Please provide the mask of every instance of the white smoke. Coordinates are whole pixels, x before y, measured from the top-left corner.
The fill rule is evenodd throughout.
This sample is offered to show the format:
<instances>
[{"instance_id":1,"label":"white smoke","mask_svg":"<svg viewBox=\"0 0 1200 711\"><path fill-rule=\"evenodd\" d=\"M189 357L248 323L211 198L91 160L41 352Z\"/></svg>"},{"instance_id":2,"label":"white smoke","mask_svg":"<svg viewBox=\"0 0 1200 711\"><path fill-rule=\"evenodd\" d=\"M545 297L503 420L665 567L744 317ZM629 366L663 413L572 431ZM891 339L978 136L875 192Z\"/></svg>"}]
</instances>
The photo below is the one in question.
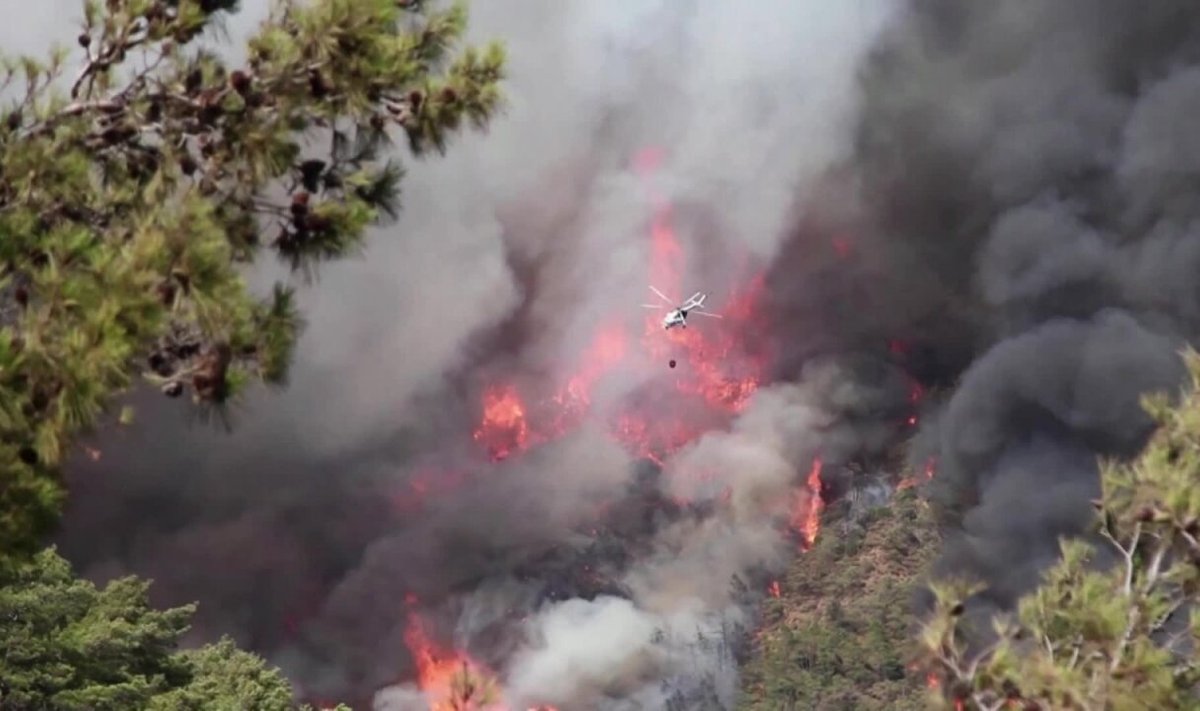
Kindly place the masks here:
<instances>
[{"instance_id":1,"label":"white smoke","mask_svg":"<svg viewBox=\"0 0 1200 711\"><path fill-rule=\"evenodd\" d=\"M785 532L793 510L807 511L813 503L802 485L819 443L818 428L831 419L814 404L827 395L812 385L781 385L759 391L729 433L708 433L667 465L667 491L693 501L712 501L719 507L716 515L697 520L685 519L658 531L651 553L627 571L624 581L631 595L629 600L601 597L591 601L573 599L549 608L525 622L528 645L516 654L506 680L515 708L540 703L599 709L631 708L634 699L660 709L674 693L683 699L704 690L706 702L729 708L736 701L737 675L730 651L750 616L746 603L759 597L740 594L736 582L755 570L779 571L796 551ZM813 379L825 388L835 382L826 377Z\"/></svg>"},{"instance_id":2,"label":"white smoke","mask_svg":"<svg viewBox=\"0 0 1200 711\"><path fill-rule=\"evenodd\" d=\"M529 625L537 633L529 646L515 656L509 682L510 695L518 708L534 703L601 708L605 697L626 697L643 685L661 678L663 658L654 643L659 620L635 607L632 602L621 598L601 597L591 601L572 599L544 609Z\"/></svg>"}]
</instances>

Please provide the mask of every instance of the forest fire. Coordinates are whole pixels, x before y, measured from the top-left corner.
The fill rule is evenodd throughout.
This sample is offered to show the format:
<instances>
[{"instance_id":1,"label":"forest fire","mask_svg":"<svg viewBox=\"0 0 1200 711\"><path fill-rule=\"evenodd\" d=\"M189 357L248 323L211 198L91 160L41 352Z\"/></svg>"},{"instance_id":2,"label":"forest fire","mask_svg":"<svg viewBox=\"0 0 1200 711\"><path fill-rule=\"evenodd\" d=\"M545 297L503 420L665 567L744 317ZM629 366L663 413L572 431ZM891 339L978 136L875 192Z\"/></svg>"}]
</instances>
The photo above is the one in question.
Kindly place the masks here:
<instances>
[{"instance_id":1,"label":"forest fire","mask_svg":"<svg viewBox=\"0 0 1200 711\"><path fill-rule=\"evenodd\" d=\"M430 700L430 711L456 711L455 703L462 696L470 696L474 689L460 689L474 675L473 664L469 659L455 651L438 649L431 640L425 629L425 622L417 612L410 610L404 635L405 643L412 654L417 668L417 684Z\"/></svg>"},{"instance_id":2,"label":"forest fire","mask_svg":"<svg viewBox=\"0 0 1200 711\"><path fill-rule=\"evenodd\" d=\"M483 404L484 422L474 434L474 439L485 443L493 460L498 461L505 459L515 451L524 450L529 444L528 439L529 435L524 406L514 388L510 387L498 387L485 391Z\"/></svg>"},{"instance_id":3,"label":"forest fire","mask_svg":"<svg viewBox=\"0 0 1200 711\"><path fill-rule=\"evenodd\" d=\"M677 375L640 400L656 400L654 407L631 401L615 413L604 413L610 433L635 455L659 462L709 429L723 425L746 405L760 384L767 363L763 354L751 352L741 338L748 324L762 325L758 307L764 286L762 275L756 275L726 300L718 312L725 320L707 323L701 328L663 330L658 313L646 314L640 333L628 333L618 318L599 326L571 376L547 397L528 403L513 384L493 384L483 391L481 421L473 436L494 462L562 436L594 413L592 409L592 390L604 376L620 371L650 376L668 360L682 363ZM652 193L654 213L650 227L651 244L648 280L669 294L682 294L684 255L673 225L671 204ZM654 170L662 156L651 149L638 155L634 165L645 174Z\"/></svg>"},{"instance_id":4,"label":"forest fire","mask_svg":"<svg viewBox=\"0 0 1200 711\"><path fill-rule=\"evenodd\" d=\"M821 480L822 462L819 457L814 459L805 483L806 487L805 494L798 494L796 504L793 509L791 524L793 531L801 536L803 542L804 550L810 550L815 543L820 527L820 516L823 509L823 502L821 498Z\"/></svg>"},{"instance_id":5,"label":"forest fire","mask_svg":"<svg viewBox=\"0 0 1200 711\"><path fill-rule=\"evenodd\" d=\"M482 387L478 421L471 438L491 462L504 461L561 438L589 421L601 423L609 436L636 458L653 461L669 475L668 458L710 430L725 428L745 408L765 377L769 358L760 336L747 338L746 333L768 332L761 306L766 283L762 275L747 271L741 287L719 297L713 311L723 318L704 322L701 327L663 329L660 312L649 312L641 324L631 325L623 313L599 322L574 366L559 382L518 385L518 378L500 378ZM464 653L435 646L419 615L410 609L405 641L416 663L418 688L435 703L431 711L459 708L435 700L462 696L465 678L481 684L493 675ZM654 193L650 195L654 210L648 233L651 239L647 281L674 298L684 293L685 254L674 226L672 204ZM821 461L817 459L799 488L788 526L808 550L819 532ZM614 374L645 385L615 403L595 397L603 381ZM410 506L427 492L444 490L442 483L418 476L401 501ZM647 178L663 156L648 150L637 156L635 166ZM477 702L471 709L505 710ZM781 587L776 581L767 593L778 597ZM451 489L462 482L452 476ZM663 372L669 358L672 371Z\"/></svg>"},{"instance_id":6,"label":"forest fire","mask_svg":"<svg viewBox=\"0 0 1200 711\"><path fill-rule=\"evenodd\" d=\"M921 476L906 477L897 484L897 490L901 490L913 487L919 484L930 480L934 477L936 469L936 459L930 458L926 463Z\"/></svg>"},{"instance_id":7,"label":"forest fire","mask_svg":"<svg viewBox=\"0 0 1200 711\"><path fill-rule=\"evenodd\" d=\"M417 684L429 702L429 711L514 711L502 705L494 698L495 686L494 675L477 662L457 650L439 648L432 640L426 629L426 622L415 609L417 598L410 594L404 599L409 608L404 640L412 655L417 669ZM522 711L559 711L553 706L535 706Z\"/></svg>"}]
</instances>

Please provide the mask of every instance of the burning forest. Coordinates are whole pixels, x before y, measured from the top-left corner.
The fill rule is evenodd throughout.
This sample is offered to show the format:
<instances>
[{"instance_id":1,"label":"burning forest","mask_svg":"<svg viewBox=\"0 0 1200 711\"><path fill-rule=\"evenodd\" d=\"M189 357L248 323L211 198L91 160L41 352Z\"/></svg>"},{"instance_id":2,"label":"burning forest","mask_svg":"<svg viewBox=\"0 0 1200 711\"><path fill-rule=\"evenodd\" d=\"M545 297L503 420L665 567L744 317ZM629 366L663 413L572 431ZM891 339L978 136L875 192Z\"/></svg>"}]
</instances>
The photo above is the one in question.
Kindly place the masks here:
<instances>
[{"instance_id":1,"label":"burning forest","mask_svg":"<svg viewBox=\"0 0 1200 711\"><path fill-rule=\"evenodd\" d=\"M820 516L850 494L915 488L934 505L947 535L933 572L976 575L990 585L968 608L971 616L1008 608L1057 554L1059 537L1084 531L1097 485L1096 457L1136 454L1148 432L1137 398L1180 382L1179 346L1197 342L1195 180L1200 152L1184 117L1200 102L1200 13L1181 0L979 4L937 0L702 2L573 3L517 0L477 4L472 25L512 46L512 118L408 177L399 223L379 229L362 263L348 264L303 298L312 319L289 389L248 406L231 434L198 431L156 399L135 429L94 444L103 456L76 465L61 550L96 580L131 571L154 578L160 605L200 600L195 641L229 633L282 668L307 700L344 700L381 711L446 710L465 694L490 711L731 709L761 602L786 595L787 564L836 532ZM661 313L639 309L650 284L676 299L702 289L717 316L665 331Z\"/></svg>"},{"instance_id":2,"label":"burning forest","mask_svg":"<svg viewBox=\"0 0 1200 711\"><path fill-rule=\"evenodd\" d=\"M136 436L99 443L104 456L77 469L61 548L98 580L130 570L153 577L159 605L200 598L193 640L229 633L285 671L304 700L392 711L447 709L468 695L475 706L503 711L649 708L731 709L761 601L779 593L786 564L820 538L821 510L863 480L896 479L882 463L919 424L925 393L903 324L876 323L867 346L842 338L858 318L840 320L819 301L849 288L879 299L888 287L846 193L813 214L806 195L835 186L830 170L849 156L860 58L892 10L886 3L830 12L824 2L674 5L642 0L620 11L537 0L473 8L479 31L500 33L512 44L514 119L409 176L398 225L381 229L363 262L330 272L304 305L312 322L287 391L237 413L229 434L187 427L159 400L143 401ZM664 331L660 313L640 309L651 285L676 299L703 289L715 318ZM572 78L546 80L548 61ZM781 82L804 90L786 99L777 93ZM663 41L646 41L649 26L663 29ZM162 477L185 461L188 476Z\"/></svg>"},{"instance_id":3,"label":"burning forest","mask_svg":"<svg viewBox=\"0 0 1200 711\"><path fill-rule=\"evenodd\" d=\"M624 451L640 476L629 487L628 498L596 502L595 510L571 532L583 546L555 546L511 572L522 584L540 586L534 608L514 608L491 626L521 629L539 606L556 603L628 605L635 595L626 576L637 567L641 555L654 555L662 529L702 527L720 519L738 485L721 472L677 458L707 433L726 431L765 383L772 361L769 344L770 321L762 302L765 274L751 269L748 261L733 277L734 286L716 313L724 318L685 329L664 330L659 313L650 313L638 324L619 312L600 319L574 367L560 381L521 388L517 375L495 375L478 388L478 423L469 434L474 453L461 461L473 473L458 477L431 464L393 496L405 515L436 505L437 498L455 499L475 478L507 476L503 463L516 463L589 425ZM500 688L496 666L479 660L471 644L499 633L495 628L465 640L434 636L430 619L448 600L429 600L434 610L422 613L422 598L408 592L404 641L418 670L410 692L421 694L433 710L459 708L454 702L485 698L479 684L491 685L491 702L475 701L469 708L555 708L582 703L574 693L542 700L536 687L522 691L518 707L494 700ZM674 225L672 203L650 191L652 214L646 229L649 256L646 280L669 294L682 294L688 259ZM788 504L774 522L781 540L789 540L800 550L810 547L819 532L822 504L821 460L814 453L802 475L782 484ZM779 584L762 571L740 571L746 604ZM649 180L665 158L660 150L647 148L634 157L636 173ZM683 688L672 703L716 703L715 691ZM723 629L706 644L739 646L744 630ZM616 398L596 396L613 380L637 384ZM405 696L398 687L383 693L383 707ZM650 657L657 642L642 640ZM686 483L669 483L674 477L690 477Z\"/></svg>"}]
</instances>

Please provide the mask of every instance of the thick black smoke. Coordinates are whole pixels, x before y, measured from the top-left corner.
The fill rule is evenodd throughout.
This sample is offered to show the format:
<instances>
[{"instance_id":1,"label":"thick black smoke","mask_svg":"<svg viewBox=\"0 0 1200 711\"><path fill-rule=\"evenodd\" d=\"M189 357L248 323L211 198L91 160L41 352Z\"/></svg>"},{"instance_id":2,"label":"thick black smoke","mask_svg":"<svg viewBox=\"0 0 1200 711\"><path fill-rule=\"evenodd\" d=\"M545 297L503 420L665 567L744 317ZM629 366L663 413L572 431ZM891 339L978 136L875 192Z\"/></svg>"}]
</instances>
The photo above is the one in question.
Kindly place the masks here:
<instances>
[{"instance_id":1,"label":"thick black smoke","mask_svg":"<svg viewBox=\"0 0 1200 711\"><path fill-rule=\"evenodd\" d=\"M1199 335L1200 283L1195 276L1200 265L1200 137L1189 118L1200 105L1200 7L1177 0L1149 3L1128 0L1053 0L1017 3L963 3L950 0L913 0L900 20L884 34L863 76L867 92L855 160L862 198L884 249L922 262L921 274L942 290L947 315L968 314L956 339L934 341L934 350L956 352L967 339L979 350L943 411L927 424L914 460L937 456L936 494L953 531L937 570L983 577L992 587L987 596L994 605L1009 605L1055 557L1059 536L1079 534L1090 519L1089 501L1098 491L1096 456L1131 456L1142 446L1149 424L1137 401L1146 391L1175 389L1182 373L1176 350Z\"/></svg>"}]
</instances>

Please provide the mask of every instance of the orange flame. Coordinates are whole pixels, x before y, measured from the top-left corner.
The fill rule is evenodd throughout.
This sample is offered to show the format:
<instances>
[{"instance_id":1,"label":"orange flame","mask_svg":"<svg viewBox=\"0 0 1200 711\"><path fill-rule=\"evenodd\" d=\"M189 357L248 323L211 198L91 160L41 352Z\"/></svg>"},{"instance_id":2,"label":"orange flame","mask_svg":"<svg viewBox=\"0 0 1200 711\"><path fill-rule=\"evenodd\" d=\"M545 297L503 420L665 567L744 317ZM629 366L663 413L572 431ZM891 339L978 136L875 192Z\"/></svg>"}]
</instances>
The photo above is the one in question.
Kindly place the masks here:
<instances>
[{"instance_id":1,"label":"orange flame","mask_svg":"<svg viewBox=\"0 0 1200 711\"><path fill-rule=\"evenodd\" d=\"M485 445L494 460L503 460L516 451L524 450L528 444L528 426L526 421L525 408L515 388L505 386L489 388L484 394L483 421L474 434L474 438Z\"/></svg>"},{"instance_id":2,"label":"orange flame","mask_svg":"<svg viewBox=\"0 0 1200 711\"><path fill-rule=\"evenodd\" d=\"M417 602L416 596L409 593L405 599L410 608L404 634L405 643L412 655L417 671L416 683L430 704L430 711L505 711L495 706L482 707L477 704L465 707L464 703L472 700L462 698L462 691L456 691L456 683L468 674L478 677L490 676L484 669L465 654L455 650L440 647L432 641L424 620L413 607Z\"/></svg>"},{"instance_id":3,"label":"orange flame","mask_svg":"<svg viewBox=\"0 0 1200 711\"><path fill-rule=\"evenodd\" d=\"M937 675L931 671L926 673L926 687L934 692L941 687L941 682ZM961 699L954 699L954 705L955 711L964 711L965 707L965 702Z\"/></svg>"},{"instance_id":4,"label":"orange flame","mask_svg":"<svg viewBox=\"0 0 1200 711\"><path fill-rule=\"evenodd\" d=\"M897 486L897 490L901 490L913 487L922 482L931 480L934 476L936 468L936 458L932 457L927 460L921 479L917 477L907 477L901 480Z\"/></svg>"},{"instance_id":5,"label":"orange flame","mask_svg":"<svg viewBox=\"0 0 1200 711\"><path fill-rule=\"evenodd\" d=\"M779 581L772 581L768 587L768 593L771 597L776 598L781 598L781 587Z\"/></svg>"},{"instance_id":6,"label":"orange flame","mask_svg":"<svg viewBox=\"0 0 1200 711\"><path fill-rule=\"evenodd\" d=\"M594 387L607 375L619 369L660 368L665 360L684 365L666 387L679 400L671 403L669 417L659 410L628 403L607 422L612 436L638 456L660 462L704 432L744 409L759 385L764 367L762 356L749 354L737 332L739 326L755 320L765 283L761 275L725 299L721 320L712 320L700 326L663 330L660 312L648 312L640 336L640 359L631 347L631 339L620 319L601 324L573 373L544 400L527 402L513 385L491 385L483 394L481 422L473 435L495 462L563 435L592 413ZM670 203L651 192L655 209L651 224L650 282L676 299L681 297L684 255L674 228ZM635 156L635 168L644 175L656 169L664 159L661 151L649 148Z\"/></svg>"},{"instance_id":7,"label":"orange flame","mask_svg":"<svg viewBox=\"0 0 1200 711\"><path fill-rule=\"evenodd\" d=\"M489 678L494 675L463 652L439 646L432 641L425 621L414 608L419 601L416 595L409 593L405 595L405 603L409 608L404 635L404 639L417 667L417 685L430 704L430 711L511 711L507 707L497 704L482 705L476 701L462 698L463 694L455 689L456 683L468 674L478 678ZM525 711L559 711L556 707L548 705L535 705Z\"/></svg>"},{"instance_id":8,"label":"orange flame","mask_svg":"<svg viewBox=\"0 0 1200 711\"><path fill-rule=\"evenodd\" d=\"M719 299L724 307L712 309L722 317L683 329L662 329L662 312L648 312L639 334L629 332L622 317L599 323L591 342L569 377L543 391L545 397L529 398L512 383L492 383L483 391L479 423L472 437L493 461L503 460L562 436L596 413L593 395L599 382L620 369L644 376L660 371L670 359L672 367L679 366L672 377L637 378L652 383L644 397L634 397L604 418L612 437L636 455L660 463L706 431L727 424L730 418L743 410L759 386L765 370L765 355L751 350L738 333L749 323L763 328L758 312L766 284L761 275L747 280L744 287ZM435 645L416 611L410 611L404 638L417 666L417 684L435 702L434 711L444 711L454 678L464 669L482 669L464 653ZM682 299L684 252L675 231L671 206L662 196L650 193L655 212L649 226L650 239L649 282L672 297ZM458 483L423 474L410 480L410 490L396 496L396 506L406 509L419 504L426 492ZM657 169L664 157L662 152L651 148L635 156L635 168L645 176ZM801 523L806 541L816 538L820 496L810 496L808 519ZM809 491L819 491L819 461L808 480ZM769 592L778 597L781 587L775 581ZM557 711L547 705L527 711Z\"/></svg>"},{"instance_id":9,"label":"orange flame","mask_svg":"<svg viewBox=\"0 0 1200 711\"><path fill-rule=\"evenodd\" d=\"M821 497L821 482L822 460L818 457L814 459L806 481L807 496L803 508L795 512L793 520L793 526L802 536L805 550L810 550L814 544L820 529L820 516L824 507L824 503Z\"/></svg>"},{"instance_id":10,"label":"orange flame","mask_svg":"<svg viewBox=\"0 0 1200 711\"><path fill-rule=\"evenodd\" d=\"M454 652L438 649L433 643L426 632L423 620L414 612L410 612L409 621L404 633L405 642L413 656L417 669L417 684L430 700L432 711L453 711L451 697L453 679L468 665L468 660Z\"/></svg>"}]
</instances>

